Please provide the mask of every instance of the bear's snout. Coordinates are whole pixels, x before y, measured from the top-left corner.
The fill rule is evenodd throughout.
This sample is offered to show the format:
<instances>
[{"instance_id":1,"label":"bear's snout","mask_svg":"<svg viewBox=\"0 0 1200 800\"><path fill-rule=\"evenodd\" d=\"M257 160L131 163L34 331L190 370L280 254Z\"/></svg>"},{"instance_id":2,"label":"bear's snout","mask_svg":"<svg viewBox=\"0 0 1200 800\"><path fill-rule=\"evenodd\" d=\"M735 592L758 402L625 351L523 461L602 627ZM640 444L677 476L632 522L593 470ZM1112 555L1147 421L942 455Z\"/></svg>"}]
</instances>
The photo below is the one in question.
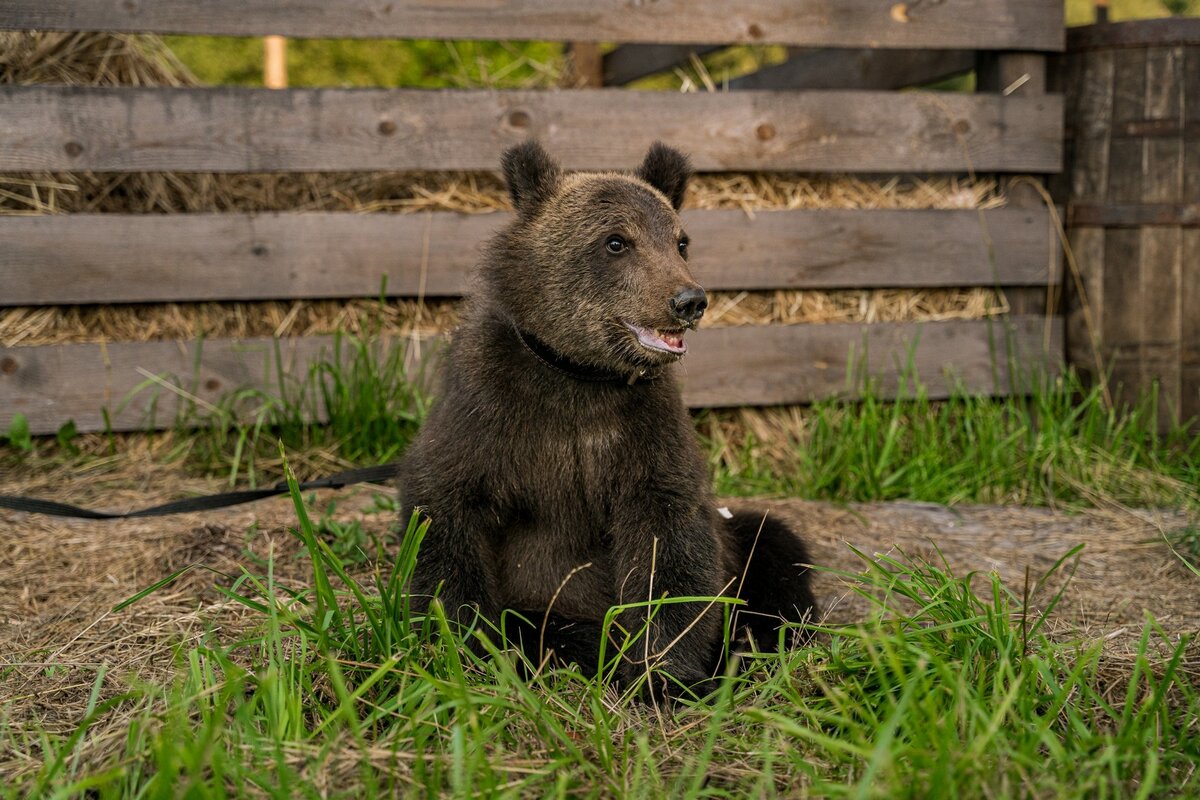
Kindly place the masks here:
<instances>
[{"instance_id":1,"label":"bear's snout","mask_svg":"<svg viewBox=\"0 0 1200 800\"><path fill-rule=\"evenodd\" d=\"M706 292L700 286L694 286L682 290L669 300L671 312L675 318L686 325L694 325L703 316L708 304Z\"/></svg>"}]
</instances>

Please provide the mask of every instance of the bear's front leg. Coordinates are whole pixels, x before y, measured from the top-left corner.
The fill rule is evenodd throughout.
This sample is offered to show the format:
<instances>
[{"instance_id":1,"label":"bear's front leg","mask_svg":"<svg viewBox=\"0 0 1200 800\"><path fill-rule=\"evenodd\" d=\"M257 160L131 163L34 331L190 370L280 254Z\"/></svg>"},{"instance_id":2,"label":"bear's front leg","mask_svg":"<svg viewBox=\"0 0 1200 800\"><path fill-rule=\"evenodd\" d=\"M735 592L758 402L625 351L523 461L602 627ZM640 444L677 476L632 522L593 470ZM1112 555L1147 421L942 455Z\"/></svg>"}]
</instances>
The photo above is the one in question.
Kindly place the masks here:
<instances>
[{"instance_id":1,"label":"bear's front leg","mask_svg":"<svg viewBox=\"0 0 1200 800\"><path fill-rule=\"evenodd\" d=\"M655 494L624 500L613 530L613 557L616 594L620 603L636 605L621 612L616 622L629 633L645 632L627 650L618 671L618 679L626 686L653 667L660 668L687 687L697 686L710 679L720 645L722 614L720 604L711 600L721 594L719 544L710 513L693 500ZM653 604L655 600L686 597L708 598L697 602Z\"/></svg>"},{"instance_id":2,"label":"bear's front leg","mask_svg":"<svg viewBox=\"0 0 1200 800\"><path fill-rule=\"evenodd\" d=\"M436 594L445 611L447 618L465 628L473 623L478 615L493 623L498 621L500 612L498 580L495 572L491 530L488 511L481 507L465 506L449 497L421 507L431 523L419 550L412 582L412 596L418 608L426 608Z\"/></svg>"}]
</instances>

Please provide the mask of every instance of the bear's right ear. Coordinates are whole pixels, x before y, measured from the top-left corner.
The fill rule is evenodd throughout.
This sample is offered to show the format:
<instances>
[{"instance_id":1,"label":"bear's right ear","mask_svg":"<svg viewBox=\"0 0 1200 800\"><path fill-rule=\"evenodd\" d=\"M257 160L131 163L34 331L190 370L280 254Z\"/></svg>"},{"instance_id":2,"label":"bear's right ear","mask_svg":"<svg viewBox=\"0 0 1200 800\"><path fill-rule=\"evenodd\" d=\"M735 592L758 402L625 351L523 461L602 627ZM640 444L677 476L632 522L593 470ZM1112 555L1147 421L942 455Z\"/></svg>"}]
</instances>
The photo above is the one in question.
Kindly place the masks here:
<instances>
[{"instance_id":1,"label":"bear's right ear","mask_svg":"<svg viewBox=\"0 0 1200 800\"><path fill-rule=\"evenodd\" d=\"M503 173L514 208L521 216L529 216L543 203L552 197L557 190L562 174L559 166L537 141L532 139L508 149L503 155L501 161Z\"/></svg>"},{"instance_id":2,"label":"bear's right ear","mask_svg":"<svg viewBox=\"0 0 1200 800\"><path fill-rule=\"evenodd\" d=\"M661 142L655 142L650 148L636 175L665 195L675 210L679 210L682 205L688 183L693 173L690 161L687 156Z\"/></svg>"}]
</instances>

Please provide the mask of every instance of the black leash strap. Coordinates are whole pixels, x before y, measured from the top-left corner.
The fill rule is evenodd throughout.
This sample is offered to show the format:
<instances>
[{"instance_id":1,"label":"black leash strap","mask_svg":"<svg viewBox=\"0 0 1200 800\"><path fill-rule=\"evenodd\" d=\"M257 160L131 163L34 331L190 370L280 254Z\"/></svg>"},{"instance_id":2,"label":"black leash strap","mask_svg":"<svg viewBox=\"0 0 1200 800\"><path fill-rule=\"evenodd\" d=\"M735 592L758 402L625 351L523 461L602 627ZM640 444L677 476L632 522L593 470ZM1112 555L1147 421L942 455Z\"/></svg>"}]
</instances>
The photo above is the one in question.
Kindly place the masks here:
<instances>
[{"instance_id":1,"label":"black leash strap","mask_svg":"<svg viewBox=\"0 0 1200 800\"><path fill-rule=\"evenodd\" d=\"M0 508L46 515L102 520L159 516L227 507L289 493L287 481L281 481L269 488L229 492L174 501L125 513L112 513L92 510L48 500L0 495ZM299 484L300 491L324 488L339 488L360 483L381 483L393 479L398 467L398 462L346 471Z\"/></svg>"}]
</instances>

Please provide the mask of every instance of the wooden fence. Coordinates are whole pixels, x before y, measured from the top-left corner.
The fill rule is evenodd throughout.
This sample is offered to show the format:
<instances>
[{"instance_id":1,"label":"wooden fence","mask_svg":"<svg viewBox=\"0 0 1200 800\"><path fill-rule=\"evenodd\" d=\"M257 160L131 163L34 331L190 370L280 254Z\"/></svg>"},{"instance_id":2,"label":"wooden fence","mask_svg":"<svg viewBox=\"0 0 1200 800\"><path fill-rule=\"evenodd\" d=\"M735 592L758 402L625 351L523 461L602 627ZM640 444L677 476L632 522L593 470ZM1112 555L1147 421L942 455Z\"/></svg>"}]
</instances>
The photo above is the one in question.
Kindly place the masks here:
<instances>
[{"instance_id":1,"label":"wooden fence","mask_svg":"<svg viewBox=\"0 0 1200 800\"><path fill-rule=\"evenodd\" d=\"M250 171L491 170L508 145L536 136L570 168L630 168L656 138L689 152L699 170L882 173L1054 173L1062 167L1062 98L1045 93L1045 53L1063 48L1062 6L1050 0L948 0L934 4L863 0L668 0L632 4L615 0L520 0L481 6L451 2L342 0L333 12L303 0L128 0L10 0L0 8L0 30L86 30L200 34L594 41L626 43L598 59L592 82L620 83L670 67L689 54L739 42L788 45L789 62L734 82L729 91L688 94L593 88L552 91L0 87L0 171ZM1059 249L1047 208L1016 196L1006 209L888 211L884 210L689 211L697 278L709 288L735 290L988 286L1006 289L1018 314L994 321L806 325L700 330L682 374L686 399L693 407L796 403L846 390L848 354L854 348L885 392L897 390L897 363L909 357L934 396L945 396L957 380L970 390L1001 394L1020 389L1009 366L1054 368L1062 351L1061 319L1039 319L1045 287L1060 282ZM433 212L406 216L328 213L0 216L0 306L373 296L384 278L392 295L454 296L462 292L480 243L506 216ZM149 375L171 375L204 400L240 384L269 385L276 352L299 370L328 343L314 336L282 343L209 341L0 347L0 430L17 411L44 433L73 418L81 431L99 428L105 405L117 430L145 426L148 399L122 400ZM977 93L894 91L974 68L979 76Z\"/></svg>"}]
</instances>

